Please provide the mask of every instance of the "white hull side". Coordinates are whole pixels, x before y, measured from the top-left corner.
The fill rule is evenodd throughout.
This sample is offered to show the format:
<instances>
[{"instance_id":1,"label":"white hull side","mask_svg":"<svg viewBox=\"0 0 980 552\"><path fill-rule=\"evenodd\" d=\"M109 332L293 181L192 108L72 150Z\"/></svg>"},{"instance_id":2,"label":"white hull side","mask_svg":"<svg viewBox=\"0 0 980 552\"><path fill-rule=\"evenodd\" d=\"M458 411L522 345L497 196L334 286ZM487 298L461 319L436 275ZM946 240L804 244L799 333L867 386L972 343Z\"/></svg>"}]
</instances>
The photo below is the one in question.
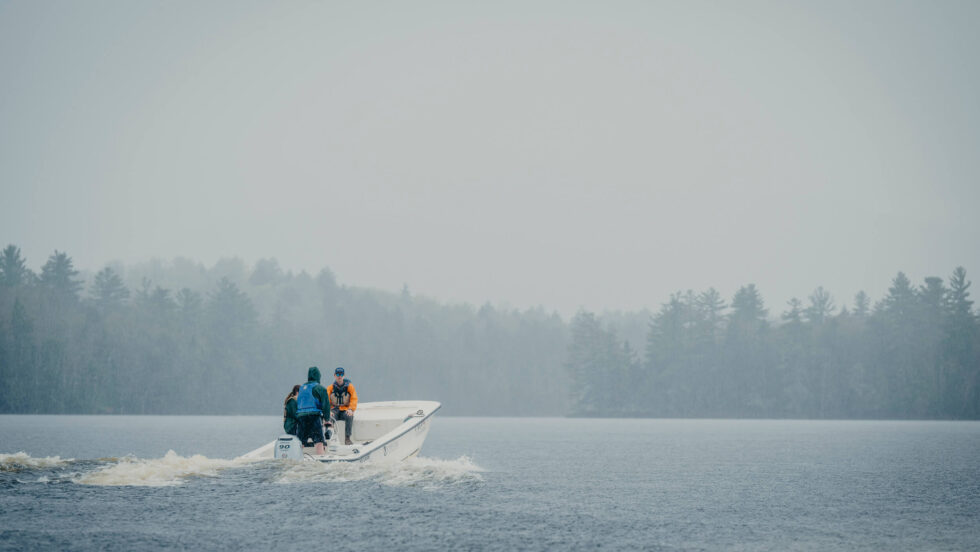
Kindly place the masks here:
<instances>
[{"instance_id":1,"label":"white hull side","mask_svg":"<svg viewBox=\"0 0 980 552\"><path fill-rule=\"evenodd\" d=\"M359 460L363 462L380 463L389 463L401 461L419 454L426 438L431 424L431 415L414 426L402 435L379 447ZM323 462L329 462L337 460L318 459Z\"/></svg>"},{"instance_id":2,"label":"white hull side","mask_svg":"<svg viewBox=\"0 0 980 552\"><path fill-rule=\"evenodd\" d=\"M338 445L337 440L343 438L341 430L328 445L326 454L317 456L311 446L303 449L305 460L328 463L337 462L357 462L388 463L401 461L419 454L429 431L432 417L441 407L440 403L432 401L363 402L356 415L353 433L353 446ZM275 440L246 454L241 458L258 460L274 458Z\"/></svg>"}]
</instances>

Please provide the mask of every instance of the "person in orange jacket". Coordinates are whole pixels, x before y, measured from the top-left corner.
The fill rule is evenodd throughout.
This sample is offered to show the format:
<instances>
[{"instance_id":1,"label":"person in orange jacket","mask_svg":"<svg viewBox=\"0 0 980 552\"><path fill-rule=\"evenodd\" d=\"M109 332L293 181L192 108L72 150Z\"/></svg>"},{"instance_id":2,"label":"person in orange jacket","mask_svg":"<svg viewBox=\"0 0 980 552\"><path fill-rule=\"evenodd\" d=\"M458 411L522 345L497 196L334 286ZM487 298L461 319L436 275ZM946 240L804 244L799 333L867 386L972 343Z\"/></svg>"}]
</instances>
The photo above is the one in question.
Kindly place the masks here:
<instances>
[{"instance_id":1,"label":"person in orange jacket","mask_svg":"<svg viewBox=\"0 0 980 552\"><path fill-rule=\"evenodd\" d=\"M356 391L350 380L345 378L345 371L343 367L337 367L335 371L335 382L326 388L331 408L330 413L331 424L335 426L336 421L343 419L345 423L345 445L352 445L351 437L354 415L358 402Z\"/></svg>"}]
</instances>

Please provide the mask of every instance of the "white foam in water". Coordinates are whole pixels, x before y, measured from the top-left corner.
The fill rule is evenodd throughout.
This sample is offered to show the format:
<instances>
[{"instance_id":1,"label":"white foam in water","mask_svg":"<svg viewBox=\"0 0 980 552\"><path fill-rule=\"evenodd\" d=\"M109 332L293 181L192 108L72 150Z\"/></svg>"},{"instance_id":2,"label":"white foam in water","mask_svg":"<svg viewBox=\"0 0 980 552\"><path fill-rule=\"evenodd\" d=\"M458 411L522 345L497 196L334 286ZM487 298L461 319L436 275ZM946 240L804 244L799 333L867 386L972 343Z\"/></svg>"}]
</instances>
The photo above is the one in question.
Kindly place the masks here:
<instances>
[{"instance_id":1,"label":"white foam in water","mask_svg":"<svg viewBox=\"0 0 980 552\"><path fill-rule=\"evenodd\" d=\"M35 458L24 452L20 452L12 454L0 454L0 471L20 471L26 469L33 469L57 467L73 461L73 459L62 459L58 456L49 457Z\"/></svg>"},{"instance_id":2,"label":"white foam in water","mask_svg":"<svg viewBox=\"0 0 980 552\"><path fill-rule=\"evenodd\" d=\"M335 463L274 461L283 465L284 470L275 481L282 484L311 482L332 483L371 480L388 486L417 486L427 488L482 481L480 473L484 470L464 456L454 460L418 457L392 464L352 463ZM222 470L252 464L257 460L240 457L235 459L214 459L199 455L184 457L170 450L162 458L146 459L128 457L99 460L111 464L87 473L68 475L66 479L78 484L101 486L172 486L182 484L186 479L194 477L216 477ZM12 454L0 454L0 471L18 472L27 470L59 467L71 463L75 459L63 459L58 456L35 458L23 452ZM47 483L52 481L48 476L41 476L34 482Z\"/></svg>"},{"instance_id":3,"label":"white foam in water","mask_svg":"<svg viewBox=\"0 0 980 552\"><path fill-rule=\"evenodd\" d=\"M241 460L212 459L201 455L183 457L170 450L162 458L154 459L123 458L116 464L81 476L73 481L80 484L114 486L167 486L180 485L187 477L206 476L216 476L220 470L247 464Z\"/></svg>"},{"instance_id":4,"label":"white foam in water","mask_svg":"<svg viewBox=\"0 0 980 552\"><path fill-rule=\"evenodd\" d=\"M375 480L383 484L393 486L413 486L432 487L482 481L480 473L484 470L464 456L454 460L444 460L432 458L418 457L391 464L351 463L325 463L305 461L288 463L288 467L276 481L280 483L333 482L345 482L367 480Z\"/></svg>"}]
</instances>

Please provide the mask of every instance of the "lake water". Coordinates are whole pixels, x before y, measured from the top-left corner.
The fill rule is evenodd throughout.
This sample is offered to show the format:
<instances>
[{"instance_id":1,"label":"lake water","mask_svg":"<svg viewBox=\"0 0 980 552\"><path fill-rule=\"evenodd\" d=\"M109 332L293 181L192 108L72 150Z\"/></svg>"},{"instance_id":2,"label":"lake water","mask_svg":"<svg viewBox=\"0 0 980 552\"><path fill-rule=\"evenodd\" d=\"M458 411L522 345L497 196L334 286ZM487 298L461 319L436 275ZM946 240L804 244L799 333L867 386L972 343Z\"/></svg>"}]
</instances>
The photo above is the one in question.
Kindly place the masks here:
<instances>
[{"instance_id":1,"label":"lake water","mask_svg":"<svg viewBox=\"0 0 980 552\"><path fill-rule=\"evenodd\" d=\"M235 458L273 439L280 429L277 417L194 417L0 416L0 549L102 550L292 548L315 546L328 550L633 550L980 550L980 422L938 422L453 418L436 416L421 456L391 467L242 461Z\"/></svg>"}]
</instances>

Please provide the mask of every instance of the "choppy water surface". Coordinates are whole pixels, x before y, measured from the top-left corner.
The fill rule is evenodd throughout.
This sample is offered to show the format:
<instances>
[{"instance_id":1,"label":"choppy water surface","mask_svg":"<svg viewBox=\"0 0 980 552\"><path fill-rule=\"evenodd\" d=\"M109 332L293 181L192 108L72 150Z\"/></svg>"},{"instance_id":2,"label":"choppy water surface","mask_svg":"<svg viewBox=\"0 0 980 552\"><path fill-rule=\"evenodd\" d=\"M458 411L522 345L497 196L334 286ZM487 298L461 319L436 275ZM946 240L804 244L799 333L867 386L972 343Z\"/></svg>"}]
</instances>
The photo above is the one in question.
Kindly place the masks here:
<instances>
[{"instance_id":1,"label":"choppy water surface","mask_svg":"<svg viewBox=\"0 0 980 552\"><path fill-rule=\"evenodd\" d=\"M0 416L0 549L28 549L287 548L318 544L330 549L479 549L828 550L971 550L980 549L980 422L856 422L435 418L422 456L393 466L329 465L269 461L247 462L236 457L274 438L280 421L273 417L164 417Z\"/></svg>"}]
</instances>

